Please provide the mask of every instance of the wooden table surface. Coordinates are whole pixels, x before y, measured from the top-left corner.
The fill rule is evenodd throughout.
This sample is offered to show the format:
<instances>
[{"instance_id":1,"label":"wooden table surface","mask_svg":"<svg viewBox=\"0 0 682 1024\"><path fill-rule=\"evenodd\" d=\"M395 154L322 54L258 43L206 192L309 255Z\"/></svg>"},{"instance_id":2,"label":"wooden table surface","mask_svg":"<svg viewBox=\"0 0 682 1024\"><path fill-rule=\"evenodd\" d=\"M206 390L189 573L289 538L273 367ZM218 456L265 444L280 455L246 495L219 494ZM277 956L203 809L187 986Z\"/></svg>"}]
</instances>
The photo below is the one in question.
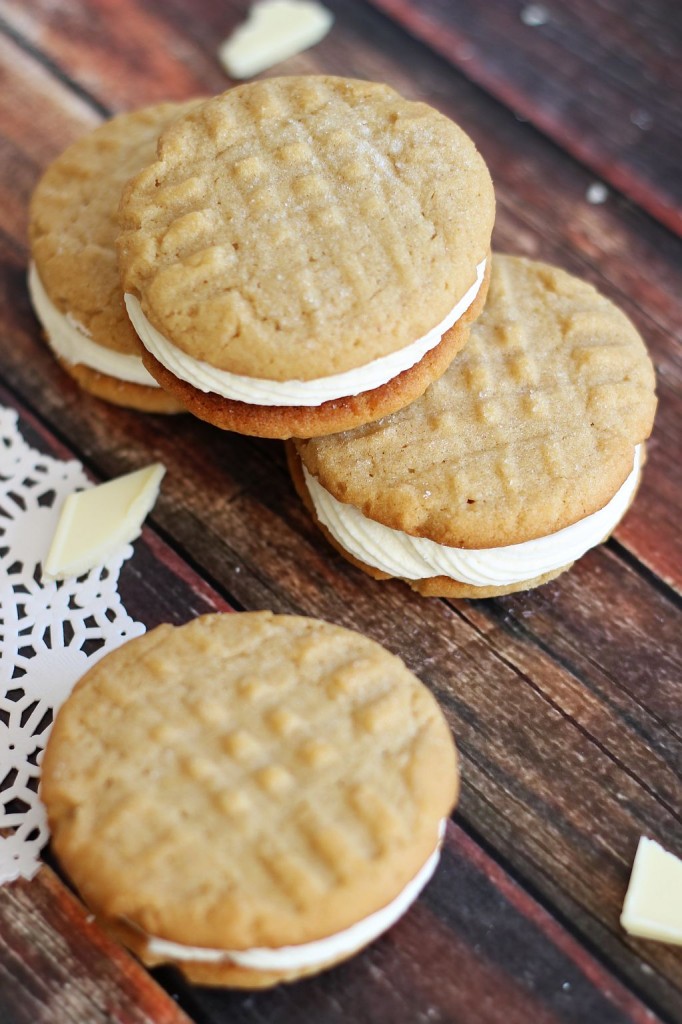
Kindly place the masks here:
<instances>
[{"instance_id":1,"label":"wooden table surface","mask_svg":"<svg viewBox=\"0 0 682 1024\"><path fill-rule=\"evenodd\" d=\"M472 135L491 168L498 196L496 248L552 261L593 282L631 316L650 346L657 369L660 404L642 488L633 510L611 540L553 583L532 592L481 602L421 599L399 582L376 584L329 549L293 494L280 444L221 433L188 416L168 419L122 411L82 394L57 367L42 341L26 294L26 207L31 190L43 168L64 146L110 113L161 100L222 91L230 84L216 60L216 47L243 15L247 3L197 0L0 0L0 255L1 262L0 403L17 408L30 443L65 457L75 455L100 480L160 459L169 467L162 494L120 582L128 611L149 626L227 607L306 613L361 630L403 657L438 697L457 737L463 760L462 802L448 830L441 869L416 905L398 925L359 957L317 979L259 994L192 988L169 968L149 973L102 932L48 864L31 880L0 889L0 1020L5 1024L84 1021L280 1024L463 1022L467 1024L609 1024L682 1019L682 949L628 937L617 923L637 840L645 832L682 854L680 647L680 421L682 370L674 336L680 313L680 97L682 5L677 0L552 0L524 5L514 0L389 0L329 2L337 21L326 41L276 71L329 72L387 81L409 96L426 99L453 117ZM585 196L595 181L607 184L606 202L592 205Z\"/></svg>"}]
</instances>

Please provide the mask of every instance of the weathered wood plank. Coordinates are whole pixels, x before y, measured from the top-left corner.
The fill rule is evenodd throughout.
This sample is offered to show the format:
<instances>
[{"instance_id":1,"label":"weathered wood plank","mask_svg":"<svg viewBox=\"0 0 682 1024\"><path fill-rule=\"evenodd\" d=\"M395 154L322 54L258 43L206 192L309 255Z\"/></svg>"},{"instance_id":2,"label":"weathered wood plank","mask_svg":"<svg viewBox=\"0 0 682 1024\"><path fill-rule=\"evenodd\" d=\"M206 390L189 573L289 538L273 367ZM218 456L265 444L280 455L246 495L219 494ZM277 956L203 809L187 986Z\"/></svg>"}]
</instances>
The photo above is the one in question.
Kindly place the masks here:
<instances>
[{"instance_id":1,"label":"weathered wood plank","mask_svg":"<svg viewBox=\"0 0 682 1024\"><path fill-rule=\"evenodd\" d=\"M7 28L48 56L85 91L98 98L98 103L111 112L134 108L143 104L182 99L201 92L219 92L224 86L225 78L216 61L210 69L202 53L198 64L189 36L195 16L188 8L178 7L174 14L184 23L181 29L146 12L145 7L134 0L100 0L96 3L72 5L61 0L56 5L42 0L30 5L10 2L0 4L0 14ZM128 68L125 75L119 74L122 66Z\"/></svg>"},{"instance_id":2,"label":"weathered wood plank","mask_svg":"<svg viewBox=\"0 0 682 1024\"><path fill-rule=\"evenodd\" d=\"M0 1016L5 1024L62 1024L67 1021L82 1021L94 1024L189 1024L190 1020L174 1001L149 975L140 964L97 926L84 908L47 866L30 882L18 881L0 889Z\"/></svg>"},{"instance_id":3,"label":"weathered wood plank","mask_svg":"<svg viewBox=\"0 0 682 1024\"><path fill-rule=\"evenodd\" d=\"M102 118L93 111L92 107L67 88L59 88L59 102L53 105L53 122L49 132L30 132L30 110L33 115L40 96L48 96L55 91L54 76L36 60L20 60L17 46L0 33L0 67L2 71L2 87L0 91L0 121L2 128L0 140L0 205L3 211L2 228L13 238L24 240L26 232L27 206L39 167L46 165L55 155L55 139L63 140L64 146L99 122Z\"/></svg>"},{"instance_id":4,"label":"weathered wood plank","mask_svg":"<svg viewBox=\"0 0 682 1024\"><path fill-rule=\"evenodd\" d=\"M401 23L468 76L576 156L608 183L628 196L673 230L682 233L682 190L678 168L682 159L682 133L677 106L682 89L679 54L682 37L682 12L675 0L658 0L645 4L622 0L616 5L605 0L575 0L570 4L527 3L522 0L494 0L485 4L460 0L455 5L444 0L373 0L376 6Z\"/></svg>"}]
</instances>

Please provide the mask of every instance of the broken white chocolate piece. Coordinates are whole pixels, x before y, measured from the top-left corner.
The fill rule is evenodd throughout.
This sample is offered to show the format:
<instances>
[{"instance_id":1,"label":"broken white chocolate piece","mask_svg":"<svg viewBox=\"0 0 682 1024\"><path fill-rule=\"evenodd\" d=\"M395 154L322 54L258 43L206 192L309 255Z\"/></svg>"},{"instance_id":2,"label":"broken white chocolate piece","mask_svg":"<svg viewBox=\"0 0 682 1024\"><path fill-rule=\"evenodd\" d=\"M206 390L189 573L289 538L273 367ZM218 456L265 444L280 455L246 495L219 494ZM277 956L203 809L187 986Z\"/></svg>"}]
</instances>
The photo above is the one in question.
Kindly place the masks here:
<instances>
[{"instance_id":1,"label":"broken white chocolate piece","mask_svg":"<svg viewBox=\"0 0 682 1024\"><path fill-rule=\"evenodd\" d=\"M329 31L333 22L333 14L314 0L261 0L251 7L247 18L220 47L219 58L226 71L232 78L243 79L253 76L289 58L318 43Z\"/></svg>"},{"instance_id":2,"label":"broken white chocolate piece","mask_svg":"<svg viewBox=\"0 0 682 1024\"><path fill-rule=\"evenodd\" d=\"M656 842L642 836L639 842L620 920L623 928L632 935L674 944L682 944L682 860L664 849Z\"/></svg>"},{"instance_id":3,"label":"broken white chocolate piece","mask_svg":"<svg viewBox=\"0 0 682 1024\"><path fill-rule=\"evenodd\" d=\"M156 500L165 468L160 462L95 487L69 495L63 505L55 534L43 568L43 579L52 580L63 579L84 574L94 567L104 564L115 552L140 535L143 522Z\"/></svg>"}]
</instances>

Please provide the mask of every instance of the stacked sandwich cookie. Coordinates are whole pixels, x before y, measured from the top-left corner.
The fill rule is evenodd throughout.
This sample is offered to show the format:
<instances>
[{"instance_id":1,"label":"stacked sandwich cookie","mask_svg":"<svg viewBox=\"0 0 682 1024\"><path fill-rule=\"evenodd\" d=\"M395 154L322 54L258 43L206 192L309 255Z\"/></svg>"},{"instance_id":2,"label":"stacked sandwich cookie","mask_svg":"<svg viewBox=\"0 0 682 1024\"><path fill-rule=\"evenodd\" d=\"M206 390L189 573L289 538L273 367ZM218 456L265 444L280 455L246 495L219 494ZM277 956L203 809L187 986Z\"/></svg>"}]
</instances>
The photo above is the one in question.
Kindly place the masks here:
<instances>
[{"instance_id":1,"label":"stacked sandwich cookie","mask_svg":"<svg viewBox=\"0 0 682 1024\"><path fill-rule=\"evenodd\" d=\"M120 210L119 260L128 311L144 346L144 365L162 386L198 416L224 429L269 437L318 436L367 423L411 403L444 372L467 338L470 325L482 308L488 284L488 258L495 200L488 170L473 143L458 126L426 104L407 101L387 86L340 78L308 76L265 80L229 90L174 122L160 136L157 155L125 188Z\"/></svg>"},{"instance_id":2,"label":"stacked sandwich cookie","mask_svg":"<svg viewBox=\"0 0 682 1024\"><path fill-rule=\"evenodd\" d=\"M150 412L178 412L183 406L172 396L163 391L142 363L139 341L127 316L120 287L115 244L118 233L117 212L123 184L153 157L159 132L175 118L196 106L195 102L178 104L168 103L116 117L72 145L48 167L32 196L29 225L32 261L29 271L29 288L32 301L48 341L61 365L85 390L116 404Z\"/></svg>"},{"instance_id":3,"label":"stacked sandwich cookie","mask_svg":"<svg viewBox=\"0 0 682 1024\"><path fill-rule=\"evenodd\" d=\"M472 141L457 125L426 104L407 101L387 86L342 78L307 76L265 80L236 88L207 101L164 105L119 116L69 147L47 170L32 197L30 293L37 314L60 362L85 389L112 402L145 410L174 411L185 408L219 427L262 437L320 436L368 423L411 403L448 368L484 305L489 279L489 249L494 216L494 194L489 174Z\"/></svg>"},{"instance_id":4,"label":"stacked sandwich cookie","mask_svg":"<svg viewBox=\"0 0 682 1024\"><path fill-rule=\"evenodd\" d=\"M448 370L416 403L371 425L337 435L289 444L289 462L298 491L329 540L350 560L376 578L400 577L425 596L488 597L526 589L549 581L610 535L629 507L639 484L645 441L651 432L656 404L654 370L640 336L622 312L590 286L560 270L520 258L495 255L486 308L472 328L470 341Z\"/></svg>"},{"instance_id":5,"label":"stacked sandwich cookie","mask_svg":"<svg viewBox=\"0 0 682 1024\"><path fill-rule=\"evenodd\" d=\"M391 926L414 900L436 869L445 826L458 794L457 760L450 730L433 696L398 658L359 634L312 619L258 612L204 616L182 627L162 626L107 655L81 680L57 716L44 757L41 790L58 859L100 921L150 965L171 962L195 982L257 988L315 973L354 954Z\"/></svg>"}]
</instances>

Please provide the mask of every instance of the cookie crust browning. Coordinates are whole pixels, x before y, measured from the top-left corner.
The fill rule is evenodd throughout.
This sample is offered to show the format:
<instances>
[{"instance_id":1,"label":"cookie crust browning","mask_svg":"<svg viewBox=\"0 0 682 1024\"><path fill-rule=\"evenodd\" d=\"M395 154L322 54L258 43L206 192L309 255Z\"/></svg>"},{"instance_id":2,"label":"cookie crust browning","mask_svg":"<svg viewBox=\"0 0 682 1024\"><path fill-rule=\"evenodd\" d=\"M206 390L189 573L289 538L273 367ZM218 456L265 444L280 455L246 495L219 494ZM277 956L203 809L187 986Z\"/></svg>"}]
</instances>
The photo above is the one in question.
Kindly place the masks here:
<instances>
[{"instance_id":1,"label":"cookie crust browning","mask_svg":"<svg viewBox=\"0 0 682 1024\"><path fill-rule=\"evenodd\" d=\"M155 388L124 381L99 372L82 364L71 364L56 356L58 363L80 386L84 390L112 404L149 413L175 414L187 411L181 403L172 395L159 388Z\"/></svg>"},{"instance_id":2,"label":"cookie crust browning","mask_svg":"<svg viewBox=\"0 0 682 1024\"><path fill-rule=\"evenodd\" d=\"M277 381L314 379L351 370L407 346L441 322L474 281L476 267L489 248L494 214L494 196L488 170L471 140L458 126L426 104L406 101L387 85L323 76L266 79L234 88L179 120L160 136L158 158L128 184L122 199L119 253L124 291L137 295L147 319L174 345L194 358L231 373Z\"/></svg>"},{"instance_id":3,"label":"cookie crust browning","mask_svg":"<svg viewBox=\"0 0 682 1024\"><path fill-rule=\"evenodd\" d=\"M175 396L184 407L198 417L220 428L248 435L283 439L327 435L373 421L402 408L421 396L430 384L444 372L468 339L471 324L480 313L485 303L490 276L489 264L477 297L463 316L419 362L381 387L355 396L328 402L316 407L280 407L253 405L202 392L174 375L145 349L142 355L144 364L165 391Z\"/></svg>"},{"instance_id":4,"label":"cookie crust browning","mask_svg":"<svg viewBox=\"0 0 682 1024\"><path fill-rule=\"evenodd\" d=\"M472 327L468 343L449 368L415 403L375 423L331 437L313 438L297 445L305 466L333 496L385 526L456 548L488 548L516 544L556 532L606 506L632 470L635 447L650 435L656 405L654 370L640 336L625 315L591 286L558 269L516 257L495 255L486 308Z\"/></svg>"},{"instance_id":5,"label":"cookie crust browning","mask_svg":"<svg viewBox=\"0 0 682 1024\"><path fill-rule=\"evenodd\" d=\"M107 922L131 922L146 934L193 946L226 949L272 948L313 941L342 930L390 902L417 873L435 849L439 821L450 813L458 792L456 756L450 731L433 697L399 659L361 635L314 620L259 612L204 616L181 628L163 626L105 656L79 683L57 717L43 762L42 795L47 807L55 853L88 904Z\"/></svg>"}]
</instances>

